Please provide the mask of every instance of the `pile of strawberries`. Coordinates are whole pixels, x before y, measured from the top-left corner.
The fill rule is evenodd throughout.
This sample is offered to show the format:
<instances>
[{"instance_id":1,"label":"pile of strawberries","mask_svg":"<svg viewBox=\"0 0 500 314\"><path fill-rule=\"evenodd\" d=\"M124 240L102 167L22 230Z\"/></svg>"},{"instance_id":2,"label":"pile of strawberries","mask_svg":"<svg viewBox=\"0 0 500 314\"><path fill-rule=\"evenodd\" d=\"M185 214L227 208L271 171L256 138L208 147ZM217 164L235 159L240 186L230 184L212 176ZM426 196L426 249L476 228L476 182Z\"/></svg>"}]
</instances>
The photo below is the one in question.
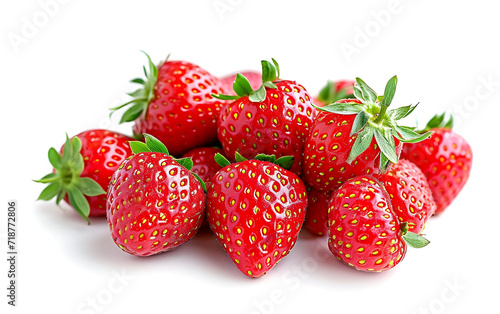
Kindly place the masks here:
<instances>
[{"instance_id":1,"label":"pile of strawberries","mask_svg":"<svg viewBox=\"0 0 500 314\"><path fill-rule=\"evenodd\" d=\"M63 199L88 221L90 216L106 216L113 241L125 252L142 257L172 250L194 237L202 226L207 224L239 270L248 277L261 277L292 250L303 227L319 237L328 234L328 248L341 261L361 271L382 271L390 269L403 260L408 245L419 248L430 243L421 234L429 218L444 211L468 181L472 160L471 148L463 138L452 131L452 119L446 119L444 114L436 115L423 130L401 125L400 121L411 114L416 107L412 105L389 109L396 90L397 76L389 79L383 95L379 95L362 80L329 82L314 99L299 82L281 79L279 65L275 60L262 62L262 73L245 72L220 78L189 62L167 60L156 66L149 57L145 77L132 80L139 88L130 94L132 101L111 110L118 111L125 108L120 122L133 122L134 138L103 129L89 130L67 139L60 150L50 149L48 155L54 170L37 182L48 184L38 199L49 200L55 197L58 204Z\"/></svg>"}]
</instances>

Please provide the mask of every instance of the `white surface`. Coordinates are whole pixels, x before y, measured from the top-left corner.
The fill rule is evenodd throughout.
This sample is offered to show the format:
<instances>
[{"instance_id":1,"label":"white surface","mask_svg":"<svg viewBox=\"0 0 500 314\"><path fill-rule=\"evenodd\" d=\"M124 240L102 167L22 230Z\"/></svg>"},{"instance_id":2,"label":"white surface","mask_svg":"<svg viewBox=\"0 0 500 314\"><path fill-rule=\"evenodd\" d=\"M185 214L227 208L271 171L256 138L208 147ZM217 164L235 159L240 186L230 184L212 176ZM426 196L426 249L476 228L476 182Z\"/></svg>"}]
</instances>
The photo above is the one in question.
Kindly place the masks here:
<instances>
[{"instance_id":1,"label":"white surface","mask_svg":"<svg viewBox=\"0 0 500 314\"><path fill-rule=\"evenodd\" d=\"M492 164L499 157L489 157L498 141L486 133L498 130L500 90L500 48L498 42L498 9L492 1L474 1L465 6L455 1L321 1L254 1L232 0L182 1L70 1L43 9L44 0L31 1L3 1L0 7L1 35L0 82L2 87L1 220L0 312L9 313L146 313L154 311L176 313L214 312L225 313L295 313L309 309L314 313L492 313L497 310L498 289L488 283L499 282L497 223L500 213L497 201L499 168ZM148 258L137 258L122 252L111 240L105 220L93 219L91 227L65 206L59 208L53 203L34 202L43 186L32 181L51 171L46 154L50 146L60 147L64 140L64 132L74 135L86 129L102 127L129 133L131 125L117 125L117 117L108 120L109 108L127 100L125 94L134 87L127 80L141 75L145 57L139 50L146 50L156 62L171 52L172 58L193 61L219 76L242 69L259 69L261 59L275 58L280 62L282 77L297 80L315 95L327 79L361 77L381 94L387 80L396 73L400 79L393 106L421 102L416 115L421 124L436 112L451 110L459 119L457 129L473 146L474 162L471 177L463 192L443 216L431 219L426 232L432 244L419 251L410 249L404 261L391 271L379 274L360 273L344 266L327 251L326 238L315 239L303 231L293 251L262 279L249 279L240 273L210 233L205 233L172 252ZM7 267L5 242L7 202L10 198L18 200L18 307L6 306ZM341 49L350 44L354 52L348 56ZM34 18L38 19L36 28L27 26Z\"/></svg>"}]
</instances>

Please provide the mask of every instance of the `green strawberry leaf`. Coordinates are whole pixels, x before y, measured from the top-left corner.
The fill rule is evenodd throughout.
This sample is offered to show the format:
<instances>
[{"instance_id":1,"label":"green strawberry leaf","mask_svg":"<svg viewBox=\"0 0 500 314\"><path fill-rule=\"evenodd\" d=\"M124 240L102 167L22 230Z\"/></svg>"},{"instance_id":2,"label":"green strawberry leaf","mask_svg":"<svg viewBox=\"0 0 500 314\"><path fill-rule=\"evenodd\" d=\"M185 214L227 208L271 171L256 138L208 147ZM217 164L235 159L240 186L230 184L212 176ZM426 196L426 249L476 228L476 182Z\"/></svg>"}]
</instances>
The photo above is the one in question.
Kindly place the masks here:
<instances>
[{"instance_id":1,"label":"green strawberry leaf","mask_svg":"<svg viewBox=\"0 0 500 314\"><path fill-rule=\"evenodd\" d=\"M247 160L247 158L243 157L239 152L235 152L235 161L238 162L242 162Z\"/></svg>"},{"instance_id":2,"label":"green strawberry leaf","mask_svg":"<svg viewBox=\"0 0 500 314\"><path fill-rule=\"evenodd\" d=\"M389 107L394 97L396 89L397 83L397 76L393 76L387 83L385 89L381 103L381 107Z\"/></svg>"},{"instance_id":3,"label":"green strawberry leaf","mask_svg":"<svg viewBox=\"0 0 500 314\"><path fill-rule=\"evenodd\" d=\"M69 202L74 209L84 218L87 220L88 224L90 224L89 218L88 218L90 211L90 207L88 202L82 192L75 187L68 187L68 196Z\"/></svg>"},{"instance_id":4,"label":"green strawberry leaf","mask_svg":"<svg viewBox=\"0 0 500 314\"><path fill-rule=\"evenodd\" d=\"M354 86L354 93L355 97L365 103L370 103L372 104L376 102L378 97L375 91L368 86L363 80L358 77L357 76L356 81L356 82Z\"/></svg>"},{"instance_id":5,"label":"green strawberry leaf","mask_svg":"<svg viewBox=\"0 0 500 314\"><path fill-rule=\"evenodd\" d=\"M43 200L47 201L52 199L60 192L62 185L59 181L56 181L51 183L46 187L44 189L39 196L37 200Z\"/></svg>"},{"instance_id":6,"label":"green strawberry leaf","mask_svg":"<svg viewBox=\"0 0 500 314\"><path fill-rule=\"evenodd\" d=\"M352 102L354 103L333 103L333 104L322 107L318 107L316 108L323 111L330 112L340 114L356 114L359 112L364 110L366 108L361 104L356 103Z\"/></svg>"},{"instance_id":7,"label":"green strawberry leaf","mask_svg":"<svg viewBox=\"0 0 500 314\"><path fill-rule=\"evenodd\" d=\"M54 168L55 169L60 169L62 165L62 159L58 152L53 148L50 148L48 152L48 155L49 161Z\"/></svg>"},{"instance_id":8,"label":"green strawberry leaf","mask_svg":"<svg viewBox=\"0 0 500 314\"><path fill-rule=\"evenodd\" d=\"M392 135L392 133L387 134L382 134L382 133L379 129L375 129L375 138L382 152L391 162L396 163L398 162L398 157L396 151L394 139Z\"/></svg>"},{"instance_id":9,"label":"green strawberry leaf","mask_svg":"<svg viewBox=\"0 0 500 314\"><path fill-rule=\"evenodd\" d=\"M78 189L82 192L82 194L89 196L95 196L103 194L106 194L106 192L97 182L90 178L86 177L80 177L76 183L75 184Z\"/></svg>"},{"instance_id":10,"label":"green strawberry leaf","mask_svg":"<svg viewBox=\"0 0 500 314\"><path fill-rule=\"evenodd\" d=\"M431 130L429 129L440 127L445 117L445 113L443 113L439 115L437 114L432 117L427 124L425 128L427 130Z\"/></svg>"},{"instance_id":11,"label":"green strawberry leaf","mask_svg":"<svg viewBox=\"0 0 500 314\"><path fill-rule=\"evenodd\" d=\"M235 100L240 98L240 96L234 95L236 96L231 95L217 94L213 94L212 92L211 96L218 99L223 100Z\"/></svg>"},{"instance_id":12,"label":"green strawberry leaf","mask_svg":"<svg viewBox=\"0 0 500 314\"><path fill-rule=\"evenodd\" d=\"M276 161L276 157L275 155L259 154L258 153L253 159L261 161L265 161L270 162L274 164Z\"/></svg>"},{"instance_id":13,"label":"green strawberry leaf","mask_svg":"<svg viewBox=\"0 0 500 314\"><path fill-rule=\"evenodd\" d=\"M277 89L278 88L276 84L270 81L267 81L263 83L263 86L274 89Z\"/></svg>"},{"instance_id":14,"label":"green strawberry leaf","mask_svg":"<svg viewBox=\"0 0 500 314\"><path fill-rule=\"evenodd\" d=\"M422 134L418 133L413 130L413 128L402 126L400 126L396 125L393 134L401 135L399 136L401 137L395 136L401 141L407 143L416 143L421 141L431 136L433 132L426 132Z\"/></svg>"},{"instance_id":15,"label":"green strawberry leaf","mask_svg":"<svg viewBox=\"0 0 500 314\"><path fill-rule=\"evenodd\" d=\"M67 134L66 135L66 139L65 143L63 147L61 162L64 164L66 164L71 158L73 154L72 149L72 145L70 140Z\"/></svg>"},{"instance_id":16,"label":"green strawberry leaf","mask_svg":"<svg viewBox=\"0 0 500 314\"><path fill-rule=\"evenodd\" d=\"M283 156L277 159L276 158L275 164L286 170L290 170L294 163L294 157L292 156Z\"/></svg>"},{"instance_id":17,"label":"green strawberry leaf","mask_svg":"<svg viewBox=\"0 0 500 314\"><path fill-rule=\"evenodd\" d=\"M130 106L120 119L120 123L129 122L133 121L140 117L143 113L145 116L150 101L155 97L154 92L154 87L156 84L158 76L158 68L152 61L149 55L145 52L141 50L141 52L147 56L149 72L144 65L143 68L146 79L138 78L133 79L129 82L142 85L142 87L129 94L133 99L117 107L110 108L111 111L110 116L119 109ZM167 61L168 58L162 63Z\"/></svg>"},{"instance_id":18,"label":"green strawberry leaf","mask_svg":"<svg viewBox=\"0 0 500 314\"><path fill-rule=\"evenodd\" d=\"M369 117L367 113L363 111L359 111L356 116L353 122L353 124L350 132L350 136L352 136L357 133L363 128L365 127L369 119Z\"/></svg>"},{"instance_id":19,"label":"green strawberry leaf","mask_svg":"<svg viewBox=\"0 0 500 314\"><path fill-rule=\"evenodd\" d=\"M252 102L261 102L265 100L267 94L266 92L265 85L262 85L260 88L249 95L249 100Z\"/></svg>"},{"instance_id":20,"label":"green strawberry leaf","mask_svg":"<svg viewBox=\"0 0 500 314\"><path fill-rule=\"evenodd\" d=\"M331 81L327 81L327 83L320 91L317 98L323 103L325 104L329 104L331 99L335 97L335 87L333 82Z\"/></svg>"},{"instance_id":21,"label":"green strawberry leaf","mask_svg":"<svg viewBox=\"0 0 500 314\"><path fill-rule=\"evenodd\" d=\"M222 154L218 153L217 152L214 156L214 159L219 166L224 167L229 166L231 164Z\"/></svg>"},{"instance_id":22,"label":"green strawberry leaf","mask_svg":"<svg viewBox=\"0 0 500 314\"><path fill-rule=\"evenodd\" d=\"M45 176L38 180L33 180L34 182L41 183L49 183L54 182L60 179L58 173L50 173L46 175Z\"/></svg>"},{"instance_id":23,"label":"green strawberry leaf","mask_svg":"<svg viewBox=\"0 0 500 314\"><path fill-rule=\"evenodd\" d=\"M137 84L144 85L146 82L141 78L137 78L130 80L131 83L135 83Z\"/></svg>"},{"instance_id":24,"label":"green strawberry leaf","mask_svg":"<svg viewBox=\"0 0 500 314\"><path fill-rule=\"evenodd\" d=\"M373 138L374 133L374 129L370 127L366 127L358 133L358 134L351 150L348 157L347 162L349 164L368 148Z\"/></svg>"},{"instance_id":25,"label":"green strawberry leaf","mask_svg":"<svg viewBox=\"0 0 500 314\"><path fill-rule=\"evenodd\" d=\"M263 60L261 61L262 69L262 81L263 83L267 82L271 82L275 81L278 77L277 73L277 69L275 65L275 61L273 58L273 63L269 62L270 61Z\"/></svg>"},{"instance_id":26,"label":"green strawberry leaf","mask_svg":"<svg viewBox=\"0 0 500 314\"><path fill-rule=\"evenodd\" d=\"M389 111L388 110L388 115L394 120L399 120L404 118L411 114L416 108L419 104L418 102L416 105L412 106L412 105L396 108Z\"/></svg>"},{"instance_id":27,"label":"green strawberry leaf","mask_svg":"<svg viewBox=\"0 0 500 314\"><path fill-rule=\"evenodd\" d=\"M276 79L279 79L280 77L280 68L278 62L273 58L271 58L272 61L276 69Z\"/></svg>"},{"instance_id":28,"label":"green strawberry leaf","mask_svg":"<svg viewBox=\"0 0 500 314\"><path fill-rule=\"evenodd\" d=\"M241 97L245 96L250 95L252 94L253 90L247 78L243 75L239 73L237 73L236 78L233 84L233 88L236 94Z\"/></svg>"},{"instance_id":29,"label":"green strawberry leaf","mask_svg":"<svg viewBox=\"0 0 500 314\"><path fill-rule=\"evenodd\" d=\"M197 179L200 184L202 188L206 195L207 192L207 189L206 184L196 173L192 172L190 173Z\"/></svg>"},{"instance_id":30,"label":"green strawberry leaf","mask_svg":"<svg viewBox=\"0 0 500 314\"><path fill-rule=\"evenodd\" d=\"M140 100L136 100L135 104L131 107L127 109L121 118L120 123L129 122L136 120L142 113L144 109L144 101Z\"/></svg>"},{"instance_id":31,"label":"green strawberry leaf","mask_svg":"<svg viewBox=\"0 0 500 314\"><path fill-rule=\"evenodd\" d=\"M414 248L422 248L426 246L430 243L430 241L424 237L418 234L409 231L402 236L405 242L410 246Z\"/></svg>"},{"instance_id":32,"label":"green strawberry leaf","mask_svg":"<svg viewBox=\"0 0 500 314\"><path fill-rule=\"evenodd\" d=\"M175 159L181 166L182 166L188 170L191 170L193 166L193 162L191 157L185 157L187 158Z\"/></svg>"},{"instance_id":33,"label":"green strawberry leaf","mask_svg":"<svg viewBox=\"0 0 500 314\"><path fill-rule=\"evenodd\" d=\"M169 152L166 146L159 140L155 137L149 134L145 133L143 133L144 139L145 137L145 142L146 146L150 149L151 152L157 152L169 155Z\"/></svg>"},{"instance_id":34,"label":"green strawberry leaf","mask_svg":"<svg viewBox=\"0 0 500 314\"><path fill-rule=\"evenodd\" d=\"M379 164L379 168L382 173L385 173L390 165L391 161L387 158L385 154L381 154L380 157Z\"/></svg>"},{"instance_id":35,"label":"green strawberry leaf","mask_svg":"<svg viewBox=\"0 0 500 314\"><path fill-rule=\"evenodd\" d=\"M137 141L129 141L129 144L131 149L134 154L137 154L145 152L151 152L151 151L147 145L143 142Z\"/></svg>"},{"instance_id":36,"label":"green strawberry leaf","mask_svg":"<svg viewBox=\"0 0 500 314\"><path fill-rule=\"evenodd\" d=\"M454 121L453 115L450 114L450 118L449 118L448 122L447 122L441 127L449 129L453 129Z\"/></svg>"}]
</instances>

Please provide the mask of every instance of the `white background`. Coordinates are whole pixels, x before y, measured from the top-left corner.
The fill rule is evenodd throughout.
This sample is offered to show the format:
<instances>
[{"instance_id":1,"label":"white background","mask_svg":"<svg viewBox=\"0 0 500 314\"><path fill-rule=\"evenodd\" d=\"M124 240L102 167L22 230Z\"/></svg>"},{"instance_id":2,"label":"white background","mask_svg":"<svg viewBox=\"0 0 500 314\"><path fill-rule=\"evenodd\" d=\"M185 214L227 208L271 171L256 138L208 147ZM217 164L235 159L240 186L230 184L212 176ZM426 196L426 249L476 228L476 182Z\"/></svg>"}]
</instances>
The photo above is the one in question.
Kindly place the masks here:
<instances>
[{"instance_id":1,"label":"white background","mask_svg":"<svg viewBox=\"0 0 500 314\"><path fill-rule=\"evenodd\" d=\"M327 1L267 1L233 0L179 1L30 1L3 1L0 6L1 42L0 75L2 123L0 230L1 235L0 298L2 313L76 313L193 312L246 313L295 313L302 311L337 313L498 313L498 283L500 279L498 263L499 175L497 141L492 133L497 131L500 99L499 28L498 10L493 1L433 1L429 0ZM47 158L48 147L61 147L66 132L71 136L89 128L108 128L130 134L131 125L117 125L117 116L109 119L109 108L129 100L125 94L133 89L129 79L142 75L142 66L147 60L139 50L147 51L156 63L171 53L171 59L184 59L198 64L216 75L247 69L259 70L260 60L273 57L279 61L283 78L295 79L315 95L326 80L361 77L381 94L390 76L398 74L399 83L393 107L421 102L413 120L407 122L424 124L434 113L453 112L457 119L457 130L473 146L474 160L471 178L463 191L444 215L430 220L426 233L432 244L421 250L410 249L402 263L388 272L375 274L358 272L341 264L327 251L326 238L314 238L304 231L292 252L261 279L250 279L240 273L210 233L206 232L174 251L149 258L139 258L124 253L112 242L105 219L93 219L90 226L66 206L57 207L53 202L34 202L44 186L31 181L51 171ZM6 220L7 202L10 198L18 201L18 307L7 306Z\"/></svg>"}]
</instances>

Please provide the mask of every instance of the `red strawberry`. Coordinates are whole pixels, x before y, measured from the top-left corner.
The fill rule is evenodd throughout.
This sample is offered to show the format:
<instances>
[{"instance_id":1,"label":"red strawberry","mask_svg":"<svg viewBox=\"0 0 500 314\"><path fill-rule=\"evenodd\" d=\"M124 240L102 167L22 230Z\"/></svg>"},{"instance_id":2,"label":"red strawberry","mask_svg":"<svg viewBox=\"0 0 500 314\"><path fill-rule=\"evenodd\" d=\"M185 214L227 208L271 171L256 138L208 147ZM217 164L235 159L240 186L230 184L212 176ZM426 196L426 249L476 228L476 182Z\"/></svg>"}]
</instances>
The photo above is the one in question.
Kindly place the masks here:
<instances>
[{"instance_id":1,"label":"red strawberry","mask_svg":"<svg viewBox=\"0 0 500 314\"><path fill-rule=\"evenodd\" d=\"M254 71L241 71L243 72L239 72L239 73L247 78L249 82L252 89L256 90L261 86L262 82L262 74ZM233 85L237 77L237 76L236 72L235 74L231 74L221 78L221 82L223 86L223 89L227 91L227 92L232 95L236 95L233 93Z\"/></svg>"},{"instance_id":2,"label":"red strawberry","mask_svg":"<svg viewBox=\"0 0 500 314\"><path fill-rule=\"evenodd\" d=\"M224 151L220 148L212 147L199 147L201 148L196 148L189 151L183 155L183 158L191 158L193 162L192 172L197 174L205 183L208 183L215 174L221 167L215 160L214 157L217 153L224 155Z\"/></svg>"},{"instance_id":3,"label":"red strawberry","mask_svg":"<svg viewBox=\"0 0 500 314\"><path fill-rule=\"evenodd\" d=\"M283 157L276 160L273 155L269 161L255 160L243 160L241 156L238 163L230 164L225 160L225 165L212 179L207 192L207 217L211 229L232 260L243 274L250 277L260 277L268 271L280 260L289 253L295 244L304 219L307 202L306 190L300 179L294 174L277 165L270 162L271 161L281 164L288 157ZM261 154L255 158L262 158Z\"/></svg>"},{"instance_id":4,"label":"red strawberry","mask_svg":"<svg viewBox=\"0 0 500 314\"><path fill-rule=\"evenodd\" d=\"M452 130L453 121L452 117L447 123L444 115L436 115L427 125L423 132L428 131L433 131L433 135L422 142L406 145L402 153L402 158L405 158L416 164L423 172L427 179L435 201L437 206L435 214L439 214L445 210L456 197L465 185L469 177L471 169L473 156L471 147L464 138L459 135Z\"/></svg>"},{"instance_id":5,"label":"red strawberry","mask_svg":"<svg viewBox=\"0 0 500 314\"><path fill-rule=\"evenodd\" d=\"M153 64L148 55L149 65L149 74L145 69L146 80L138 78L131 81L144 86L130 94L135 99L111 110L117 110L128 105L132 105L123 115L121 122L136 121L133 129L136 134L148 133L156 137L165 144L172 155L180 155L192 148L209 145L217 140L217 120L221 109L224 103L210 95L213 94L224 93L220 80L198 66L184 61L172 61L166 60L157 67Z\"/></svg>"},{"instance_id":6,"label":"red strawberry","mask_svg":"<svg viewBox=\"0 0 500 314\"><path fill-rule=\"evenodd\" d=\"M139 142L130 142L135 154L122 163L118 170L113 175L107 193L107 218L113 240L125 252L140 256L147 256L171 250L191 239L198 231L204 216L205 197L202 182L198 177L188 170L193 164L189 158L177 160L170 156L165 146L152 136L145 134L146 144Z\"/></svg>"},{"instance_id":7,"label":"red strawberry","mask_svg":"<svg viewBox=\"0 0 500 314\"><path fill-rule=\"evenodd\" d=\"M54 168L52 173L37 181L43 183L49 183L38 198L42 200L50 200L57 195L57 205L63 199L67 202L81 215L88 221L88 216L104 216L106 212L106 200L105 193L112 175L122 162L132 153L129 145L130 137L110 131L101 129L95 129L82 132L71 139L66 138L66 142L60 149L60 155L53 147L49 151L49 160Z\"/></svg>"},{"instance_id":8,"label":"red strawberry","mask_svg":"<svg viewBox=\"0 0 500 314\"><path fill-rule=\"evenodd\" d=\"M378 180L370 176L359 176L347 181L333 194L328 212L329 234L329 250L341 261L359 270L366 271L382 271L390 269L397 265L405 256L407 247L405 241L416 247L421 247L427 245L428 241L421 237L406 230L406 224L400 224L392 209L390 198Z\"/></svg>"},{"instance_id":9,"label":"red strawberry","mask_svg":"<svg viewBox=\"0 0 500 314\"><path fill-rule=\"evenodd\" d=\"M421 135L414 132L411 128L397 125L397 120L407 117L417 106L409 106L387 110L394 96L397 80L396 75L388 81L384 95L379 103L380 97L358 77L354 92L357 99L342 100L320 109L309 132L304 151L304 168L303 179L314 188L325 191L337 189L343 182L355 176L367 174L376 174L385 172L391 162L397 163L403 142L412 142L421 140L429 135L428 133Z\"/></svg>"},{"instance_id":10,"label":"red strawberry","mask_svg":"<svg viewBox=\"0 0 500 314\"><path fill-rule=\"evenodd\" d=\"M328 216L327 211L330 202L332 191L320 191L306 185L308 198L308 202L304 226L308 231L314 235L321 236L327 234L328 230Z\"/></svg>"},{"instance_id":11,"label":"red strawberry","mask_svg":"<svg viewBox=\"0 0 500 314\"><path fill-rule=\"evenodd\" d=\"M408 230L417 233L421 233L429 217L433 215L436 207L433 197L425 176L417 166L408 160L401 159L397 164L391 164L388 172L377 177L384 186L390 197L394 212L399 219L400 223L404 222L408 223Z\"/></svg>"},{"instance_id":12,"label":"red strawberry","mask_svg":"<svg viewBox=\"0 0 500 314\"><path fill-rule=\"evenodd\" d=\"M245 77L239 74L233 86L237 96L218 95L223 99L236 99L232 103L225 107L218 120L218 137L227 156L233 156L237 152L247 158L252 158L261 153L278 157L285 156L294 156L295 162L291 171L297 174L301 174L302 164L302 155L304 143L315 112L314 108L311 104L311 97L304 87L293 81L276 81L279 75L279 67L273 59L273 63L262 60L262 80L263 84L259 89L254 91Z\"/></svg>"},{"instance_id":13,"label":"red strawberry","mask_svg":"<svg viewBox=\"0 0 500 314\"><path fill-rule=\"evenodd\" d=\"M339 100L349 98L354 98L354 86L356 82L351 80L341 80L333 82L329 80L326 85L322 89L317 97L318 103L314 103L321 107L325 105L331 104L336 102Z\"/></svg>"}]
</instances>

